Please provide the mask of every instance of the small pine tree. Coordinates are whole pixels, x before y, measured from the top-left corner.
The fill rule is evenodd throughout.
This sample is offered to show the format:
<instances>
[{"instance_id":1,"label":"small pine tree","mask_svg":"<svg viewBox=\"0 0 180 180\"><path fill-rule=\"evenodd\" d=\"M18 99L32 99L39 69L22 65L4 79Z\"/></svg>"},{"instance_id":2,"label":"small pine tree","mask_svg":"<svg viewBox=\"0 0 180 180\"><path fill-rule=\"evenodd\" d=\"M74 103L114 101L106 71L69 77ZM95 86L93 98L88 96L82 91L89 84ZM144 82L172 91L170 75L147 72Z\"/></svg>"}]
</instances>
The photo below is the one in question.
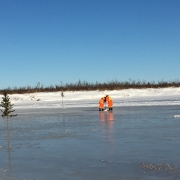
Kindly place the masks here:
<instances>
[{"instance_id":1,"label":"small pine tree","mask_svg":"<svg viewBox=\"0 0 180 180\"><path fill-rule=\"evenodd\" d=\"M7 118L7 122L9 117L17 116L17 114L10 114L16 110L13 110L13 103L12 105L9 97L6 91L4 89L3 94L2 100L0 106L5 109L2 110L1 108L2 115L3 119L5 116Z\"/></svg>"}]
</instances>

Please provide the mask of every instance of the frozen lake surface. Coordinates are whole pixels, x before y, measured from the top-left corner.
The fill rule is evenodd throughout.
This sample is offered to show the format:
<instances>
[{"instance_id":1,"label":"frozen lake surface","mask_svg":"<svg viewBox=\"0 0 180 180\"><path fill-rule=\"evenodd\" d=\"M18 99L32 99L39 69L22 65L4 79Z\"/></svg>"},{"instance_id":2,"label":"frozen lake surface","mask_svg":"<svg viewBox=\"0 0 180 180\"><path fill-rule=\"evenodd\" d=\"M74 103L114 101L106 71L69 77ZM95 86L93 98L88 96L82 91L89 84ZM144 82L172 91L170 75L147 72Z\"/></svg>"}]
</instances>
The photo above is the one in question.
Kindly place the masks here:
<instances>
[{"instance_id":1,"label":"frozen lake surface","mask_svg":"<svg viewBox=\"0 0 180 180\"><path fill-rule=\"evenodd\" d=\"M16 109L17 117L10 118L9 123L9 133L5 119L0 116L0 180L58 180L62 179L73 180L90 180L94 179L113 180L117 179L126 180L165 180L180 179L180 118L175 118L174 115L180 115L180 106L139 106L133 107L115 107L113 112L100 112L94 107L59 109ZM9 145L12 149L7 149Z\"/></svg>"}]
</instances>

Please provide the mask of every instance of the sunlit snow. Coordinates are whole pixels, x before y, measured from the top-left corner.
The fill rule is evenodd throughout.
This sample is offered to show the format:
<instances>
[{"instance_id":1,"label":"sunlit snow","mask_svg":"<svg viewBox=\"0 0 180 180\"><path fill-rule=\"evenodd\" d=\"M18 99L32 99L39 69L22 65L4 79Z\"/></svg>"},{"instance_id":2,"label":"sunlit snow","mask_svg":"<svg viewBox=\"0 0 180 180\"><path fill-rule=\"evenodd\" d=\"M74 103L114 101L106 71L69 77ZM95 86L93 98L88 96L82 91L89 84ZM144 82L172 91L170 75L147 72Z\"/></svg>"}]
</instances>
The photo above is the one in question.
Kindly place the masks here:
<instances>
[{"instance_id":1,"label":"sunlit snow","mask_svg":"<svg viewBox=\"0 0 180 180\"><path fill-rule=\"evenodd\" d=\"M72 91L64 92L65 97L61 98L61 92L49 92L35 93L21 94L17 94L9 95L12 103L14 104L14 108L57 108L80 107L98 107L98 103L100 98L108 94L113 98L114 102L114 106L139 106L162 105L180 105L180 88L176 88L170 87L172 88L161 88L153 89L155 88L141 89L128 89L124 90L102 91Z\"/></svg>"}]
</instances>

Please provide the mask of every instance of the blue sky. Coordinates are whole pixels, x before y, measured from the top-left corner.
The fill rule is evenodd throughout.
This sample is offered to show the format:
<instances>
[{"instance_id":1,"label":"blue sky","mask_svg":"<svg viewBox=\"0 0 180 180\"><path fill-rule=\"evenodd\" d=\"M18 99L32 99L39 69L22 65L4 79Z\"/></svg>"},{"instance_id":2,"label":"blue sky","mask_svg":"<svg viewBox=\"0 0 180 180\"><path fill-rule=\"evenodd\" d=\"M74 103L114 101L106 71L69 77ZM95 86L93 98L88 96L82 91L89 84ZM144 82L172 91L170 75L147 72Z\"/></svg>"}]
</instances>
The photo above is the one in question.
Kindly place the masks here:
<instances>
[{"instance_id":1,"label":"blue sky","mask_svg":"<svg viewBox=\"0 0 180 180\"><path fill-rule=\"evenodd\" d=\"M34 86L39 82L45 86L60 84L61 82L66 83L73 83L79 80L90 82L104 82L113 80L126 81L130 79L135 80L158 81L164 80L169 81L179 79L180 73L180 0L0 0L0 65L1 69L0 88L30 86Z\"/></svg>"}]
</instances>

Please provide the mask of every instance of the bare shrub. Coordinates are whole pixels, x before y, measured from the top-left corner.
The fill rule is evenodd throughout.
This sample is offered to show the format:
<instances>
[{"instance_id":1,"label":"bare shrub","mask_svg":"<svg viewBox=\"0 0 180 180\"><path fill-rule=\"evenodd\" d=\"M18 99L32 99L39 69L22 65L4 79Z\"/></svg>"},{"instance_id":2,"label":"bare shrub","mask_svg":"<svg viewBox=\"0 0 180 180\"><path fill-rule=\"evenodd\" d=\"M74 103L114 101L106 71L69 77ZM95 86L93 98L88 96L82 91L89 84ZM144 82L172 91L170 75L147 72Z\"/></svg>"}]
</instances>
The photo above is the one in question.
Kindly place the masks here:
<instances>
[{"instance_id":1,"label":"bare shrub","mask_svg":"<svg viewBox=\"0 0 180 180\"><path fill-rule=\"evenodd\" d=\"M162 80L157 82L157 84L155 81L149 82L144 81L146 80L141 81L139 80L137 81L129 79L129 81L124 81L122 82L117 80L113 80L108 82L99 82L91 83L84 81L78 80L78 82L72 83L67 83L63 85L50 85L46 87L44 87L39 81L36 86L32 87L31 86L23 87L16 87L12 88L10 87L6 88L6 90L8 93L9 94L16 94L14 93L21 94L27 93L42 92L48 92L67 91L88 91L97 90L101 91L110 90L117 90L133 88L135 89L152 88L157 88L176 87L180 87L180 83L178 79L177 79L173 81L167 81L169 82ZM0 90L0 94L2 94L4 90Z\"/></svg>"}]
</instances>

